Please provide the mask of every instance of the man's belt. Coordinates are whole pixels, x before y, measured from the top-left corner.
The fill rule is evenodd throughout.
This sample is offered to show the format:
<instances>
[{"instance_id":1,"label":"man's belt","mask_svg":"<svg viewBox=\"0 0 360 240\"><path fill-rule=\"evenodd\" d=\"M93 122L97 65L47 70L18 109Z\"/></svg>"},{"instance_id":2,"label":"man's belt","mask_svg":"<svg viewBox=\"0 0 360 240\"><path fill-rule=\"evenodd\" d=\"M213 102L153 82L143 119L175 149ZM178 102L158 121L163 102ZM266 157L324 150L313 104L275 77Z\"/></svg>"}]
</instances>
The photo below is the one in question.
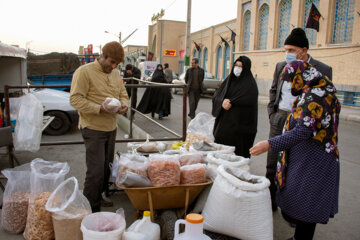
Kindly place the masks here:
<instances>
[{"instance_id":1,"label":"man's belt","mask_svg":"<svg viewBox=\"0 0 360 240\"><path fill-rule=\"evenodd\" d=\"M281 114L287 115L291 113L290 111L286 111L279 109L276 111Z\"/></svg>"}]
</instances>

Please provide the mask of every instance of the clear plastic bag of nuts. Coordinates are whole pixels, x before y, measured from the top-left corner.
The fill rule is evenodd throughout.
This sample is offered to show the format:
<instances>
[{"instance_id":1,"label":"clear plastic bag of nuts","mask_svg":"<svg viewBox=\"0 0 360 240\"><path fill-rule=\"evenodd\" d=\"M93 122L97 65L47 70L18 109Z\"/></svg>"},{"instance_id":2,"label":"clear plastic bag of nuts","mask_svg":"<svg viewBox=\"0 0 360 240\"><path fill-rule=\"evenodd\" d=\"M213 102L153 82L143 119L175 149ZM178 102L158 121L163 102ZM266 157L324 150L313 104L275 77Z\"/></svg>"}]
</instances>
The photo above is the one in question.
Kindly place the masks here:
<instances>
[{"instance_id":1,"label":"clear plastic bag of nuts","mask_svg":"<svg viewBox=\"0 0 360 240\"><path fill-rule=\"evenodd\" d=\"M30 240L40 239L43 240L50 240L55 238L54 230L51 213L46 210L45 206L51 194L59 184L63 182L67 173L69 172L69 165L65 162L60 162L46 161L42 159L34 159L31 163L30 193L30 195L26 227L23 235L25 239Z\"/></svg>"},{"instance_id":2,"label":"clear plastic bag of nuts","mask_svg":"<svg viewBox=\"0 0 360 240\"><path fill-rule=\"evenodd\" d=\"M3 199L3 204L1 218L1 224L4 230L15 234L23 232L25 228L28 208L30 183L30 175L31 171L30 164L26 164L19 166L12 169L6 169L1 172L8 180L5 189Z\"/></svg>"}]
</instances>

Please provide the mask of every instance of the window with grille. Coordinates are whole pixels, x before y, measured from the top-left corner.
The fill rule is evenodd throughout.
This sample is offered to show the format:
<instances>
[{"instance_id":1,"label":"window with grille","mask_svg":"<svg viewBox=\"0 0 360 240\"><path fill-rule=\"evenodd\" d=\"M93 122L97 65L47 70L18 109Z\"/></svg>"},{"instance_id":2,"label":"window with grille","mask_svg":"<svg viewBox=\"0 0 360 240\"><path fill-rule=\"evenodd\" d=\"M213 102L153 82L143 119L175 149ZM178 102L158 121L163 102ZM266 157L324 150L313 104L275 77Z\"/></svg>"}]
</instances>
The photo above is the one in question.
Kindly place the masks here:
<instances>
[{"instance_id":1,"label":"window with grille","mask_svg":"<svg viewBox=\"0 0 360 240\"><path fill-rule=\"evenodd\" d=\"M251 15L250 11L246 11L245 15L244 16L244 32L243 37L244 35L243 42L243 50L249 50L250 34Z\"/></svg>"},{"instance_id":2,"label":"window with grille","mask_svg":"<svg viewBox=\"0 0 360 240\"><path fill-rule=\"evenodd\" d=\"M216 64L216 78L220 77L219 76L219 73L218 69L219 71L219 66L220 60L219 60L222 56L222 47L219 45L217 49L217 53Z\"/></svg>"},{"instance_id":3,"label":"window with grille","mask_svg":"<svg viewBox=\"0 0 360 240\"><path fill-rule=\"evenodd\" d=\"M225 79L225 77L229 74L230 62L230 48L229 44L226 44L225 49L224 57L223 62L223 79Z\"/></svg>"},{"instance_id":4,"label":"window with grille","mask_svg":"<svg viewBox=\"0 0 360 240\"><path fill-rule=\"evenodd\" d=\"M197 52L195 48L193 51L193 59L196 58L196 52Z\"/></svg>"},{"instance_id":5,"label":"window with grille","mask_svg":"<svg viewBox=\"0 0 360 240\"><path fill-rule=\"evenodd\" d=\"M281 3L280 8L280 12L279 31L278 42L277 46L280 48L284 46L284 42L289 33L290 28L290 24L291 10L292 0L283 0Z\"/></svg>"},{"instance_id":6,"label":"window with grille","mask_svg":"<svg viewBox=\"0 0 360 240\"><path fill-rule=\"evenodd\" d=\"M202 52L200 47L200 50L198 52L198 66L201 66L201 54Z\"/></svg>"},{"instance_id":7,"label":"window with grille","mask_svg":"<svg viewBox=\"0 0 360 240\"><path fill-rule=\"evenodd\" d=\"M205 72L207 71L207 67L208 55L208 51L206 47L204 50L204 57L203 64L203 68Z\"/></svg>"},{"instance_id":8,"label":"window with grille","mask_svg":"<svg viewBox=\"0 0 360 240\"><path fill-rule=\"evenodd\" d=\"M333 43L336 43L351 42L352 38L353 24L354 20L354 16L355 0L337 0L336 2L336 6L335 17L334 26Z\"/></svg>"},{"instance_id":9,"label":"window with grille","mask_svg":"<svg viewBox=\"0 0 360 240\"><path fill-rule=\"evenodd\" d=\"M305 28L306 26L307 21L309 16L312 4L313 3L319 10L320 0L306 0L305 5L305 9L304 26L306 35L309 41L309 45L314 45L316 44L317 32L315 29L307 28Z\"/></svg>"},{"instance_id":10,"label":"window with grille","mask_svg":"<svg viewBox=\"0 0 360 240\"><path fill-rule=\"evenodd\" d=\"M233 53L232 58L232 62L230 63L234 63L235 53L234 54L235 50L235 46L233 43L232 51Z\"/></svg>"},{"instance_id":11,"label":"window with grille","mask_svg":"<svg viewBox=\"0 0 360 240\"><path fill-rule=\"evenodd\" d=\"M258 43L258 49L266 49L267 44L268 28L269 10L269 6L266 4L264 4L261 8L259 12L259 27L258 38L259 36Z\"/></svg>"}]
</instances>

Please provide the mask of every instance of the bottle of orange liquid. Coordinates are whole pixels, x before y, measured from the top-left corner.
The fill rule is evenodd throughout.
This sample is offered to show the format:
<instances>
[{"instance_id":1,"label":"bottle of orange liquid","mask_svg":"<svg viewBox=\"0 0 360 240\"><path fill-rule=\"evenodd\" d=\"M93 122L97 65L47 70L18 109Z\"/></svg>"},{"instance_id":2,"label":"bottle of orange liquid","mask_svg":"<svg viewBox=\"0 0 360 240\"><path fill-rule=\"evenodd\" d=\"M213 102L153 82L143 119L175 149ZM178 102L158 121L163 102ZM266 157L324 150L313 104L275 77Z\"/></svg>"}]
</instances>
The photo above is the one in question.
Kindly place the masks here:
<instances>
[{"instance_id":1,"label":"bottle of orange liquid","mask_svg":"<svg viewBox=\"0 0 360 240\"><path fill-rule=\"evenodd\" d=\"M186 216L186 220L181 219L176 221L175 224L174 240L211 240L211 238L204 234L203 233L203 219L202 215L193 213ZM179 234L179 227L180 223L185 225L185 229L184 233Z\"/></svg>"}]
</instances>

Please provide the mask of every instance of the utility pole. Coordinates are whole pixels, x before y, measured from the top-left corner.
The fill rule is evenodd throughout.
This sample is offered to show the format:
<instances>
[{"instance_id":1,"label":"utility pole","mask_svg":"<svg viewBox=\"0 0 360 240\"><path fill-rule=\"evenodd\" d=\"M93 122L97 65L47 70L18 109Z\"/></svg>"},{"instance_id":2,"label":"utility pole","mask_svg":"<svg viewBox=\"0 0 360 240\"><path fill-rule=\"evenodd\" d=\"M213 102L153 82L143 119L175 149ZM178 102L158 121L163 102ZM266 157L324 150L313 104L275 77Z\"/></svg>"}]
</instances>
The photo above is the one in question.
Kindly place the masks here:
<instances>
[{"instance_id":1,"label":"utility pole","mask_svg":"<svg viewBox=\"0 0 360 240\"><path fill-rule=\"evenodd\" d=\"M190 33L191 23L191 0L188 0L187 13L186 31L185 40L185 52L184 71L185 73L187 69L190 65L190 51L191 37Z\"/></svg>"}]
</instances>

